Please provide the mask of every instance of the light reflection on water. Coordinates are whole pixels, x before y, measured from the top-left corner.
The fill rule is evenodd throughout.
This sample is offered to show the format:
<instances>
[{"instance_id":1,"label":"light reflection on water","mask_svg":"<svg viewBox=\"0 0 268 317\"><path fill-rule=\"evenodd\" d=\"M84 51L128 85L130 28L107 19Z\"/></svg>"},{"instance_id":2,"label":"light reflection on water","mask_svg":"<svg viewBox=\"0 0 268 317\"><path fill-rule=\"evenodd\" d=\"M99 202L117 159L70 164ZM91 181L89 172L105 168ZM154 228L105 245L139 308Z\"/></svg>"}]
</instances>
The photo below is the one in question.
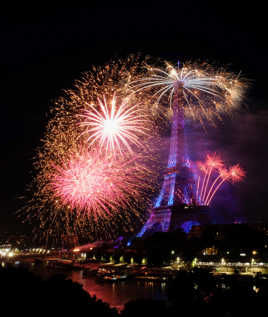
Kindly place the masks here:
<instances>
[{"instance_id":1,"label":"light reflection on water","mask_svg":"<svg viewBox=\"0 0 268 317\"><path fill-rule=\"evenodd\" d=\"M142 298L155 299L163 300L166 299L166 283L162 282L129 280L117 282L102 282L98 280L93 276L83 277L83 271L72 271L68 277L69 279L82 285L84 290L88 292L91 296L95 295L97 299L101 299L103 301L107 303L112 307L122 310L124 308L124 304L131 300Z\"/></svg>"}]
</instances>

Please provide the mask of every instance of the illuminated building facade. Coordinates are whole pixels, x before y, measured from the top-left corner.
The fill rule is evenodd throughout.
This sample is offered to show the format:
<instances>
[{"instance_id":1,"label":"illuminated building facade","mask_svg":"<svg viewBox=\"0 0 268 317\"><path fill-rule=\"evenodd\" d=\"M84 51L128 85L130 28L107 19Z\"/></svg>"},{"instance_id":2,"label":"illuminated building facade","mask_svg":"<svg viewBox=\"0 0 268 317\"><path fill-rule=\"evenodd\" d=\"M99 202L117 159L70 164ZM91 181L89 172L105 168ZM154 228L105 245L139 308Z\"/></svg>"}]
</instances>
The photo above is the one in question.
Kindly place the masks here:
<instances>
[{"instance_id":1,"label":"illuminated building facade","mask_svg":"<svg viewBox=\"0 0 268 317\"><path fill-rule=\"evenodd\" d=\"M173 101L173 117L171 131L170 146L168 164L163 176L163 183L159 195L155 201L154 206L149 218L140 231L137 236L140 237L151 232L159 231L164 232L175 230L180 227L186 232L190 232L192 225L209 224L208 206L200 206L194 195L195 187L195 178L191 166L190 160L185 152L184 115L183 108L178 105L183 102L182 89L178 89Z\"/></svg>"}]
</instances>

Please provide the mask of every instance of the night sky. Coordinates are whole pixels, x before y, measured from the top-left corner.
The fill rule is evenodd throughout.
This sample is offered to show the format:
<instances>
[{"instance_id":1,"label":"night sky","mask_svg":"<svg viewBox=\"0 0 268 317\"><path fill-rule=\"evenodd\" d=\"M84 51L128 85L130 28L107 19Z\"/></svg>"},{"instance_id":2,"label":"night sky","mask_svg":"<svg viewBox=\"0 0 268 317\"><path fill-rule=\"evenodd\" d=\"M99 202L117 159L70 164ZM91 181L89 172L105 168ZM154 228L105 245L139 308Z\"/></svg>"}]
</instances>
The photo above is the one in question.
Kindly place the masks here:
<instances>
[{"instance_id":1,"label":"night sky","mask_svg":"<svg viewBox=\"0 0 268 317\"><path fill-rule=\"evenodd\" d=\"M78 78L83 71L87 71L93 65L100 65L114 58L126 56L131 53L141 53L163 58L176 63L178 59L182 61L190 59L215 62L219 65L227 65L231 71L240 72L252 82L243 111L231 120L227 119L216 128L210 128L205 132L197 127L192 129L190 133L192 154L195 159L204 150L220 152L229 165L239 162L247 171L246 181L232 188L226 186L214 207L221 213L216 216L222 221L226 214L235 213L250 217L255 220L268 220L268 167L267 130L268 126L267 93L268 52L267 45L267 20L265 8L251 3L235 8L232 3L224 1L221 6L200 1L193 3L188 2L177 5L166 3L144 7L94 7L85 9L67 8L56 9L48 8L0 11L1 109L1 196L0 229L6 231L25 230L13 214L22 203L16 198L24 194L26 185L31 180L32 162L35 148L39 145L47 121L46 116L52 100L60 95L62 90L71 87L74 79Z\"/></svg>"}]
</instances>

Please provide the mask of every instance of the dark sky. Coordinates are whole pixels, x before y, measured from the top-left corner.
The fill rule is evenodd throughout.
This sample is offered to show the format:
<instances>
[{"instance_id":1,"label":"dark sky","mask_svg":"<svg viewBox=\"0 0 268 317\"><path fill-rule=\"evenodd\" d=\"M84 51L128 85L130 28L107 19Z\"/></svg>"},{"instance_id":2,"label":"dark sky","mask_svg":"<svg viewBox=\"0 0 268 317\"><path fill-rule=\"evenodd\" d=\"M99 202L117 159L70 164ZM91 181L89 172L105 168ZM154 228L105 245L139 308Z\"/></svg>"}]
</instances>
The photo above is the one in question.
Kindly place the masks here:
<instances>
[{"instance_id":1,"label":"dark sky","mask_svg":"<svg viewBox=\"0 0 268 317\"><path fill-rule=\"evenodd\" d=\"M1 198L0 230L14 230L21 227L13 214L19 204L16 198L24 193L25 187L30 180L32 157L44 130L50 101L59 95L62 89L71 87L73 81L80 73L89 69L93 65L102 64L114 57L120 57L139 52L168 59L172 61L192 59L215 61L220 65L228 65L230 69L236 72L242 71L243 75L252 80L247 103L248 109L231 121L221 125L205 134L201 131L195 132L203 139L204 149L221 151L229 163L241 162L248 172L247 179L240 189L233 189L237 202L231 210L239 210L259 218L268 214L266 206L268 202L267 178L268 174L267 162L268 154L266 137L268 122L266 77L268 72L267 56L268 51L266 41L267 21L265 8L252 3L234 7L234 2L223 1L216 6L217 1L210 3L203 1L183 1L175 5L167 2L146 7L94 7L85 9L69 8L30 8L1 11L0 16L1 110L2 115L1 126Z\"/></svg>"}]
</instances>

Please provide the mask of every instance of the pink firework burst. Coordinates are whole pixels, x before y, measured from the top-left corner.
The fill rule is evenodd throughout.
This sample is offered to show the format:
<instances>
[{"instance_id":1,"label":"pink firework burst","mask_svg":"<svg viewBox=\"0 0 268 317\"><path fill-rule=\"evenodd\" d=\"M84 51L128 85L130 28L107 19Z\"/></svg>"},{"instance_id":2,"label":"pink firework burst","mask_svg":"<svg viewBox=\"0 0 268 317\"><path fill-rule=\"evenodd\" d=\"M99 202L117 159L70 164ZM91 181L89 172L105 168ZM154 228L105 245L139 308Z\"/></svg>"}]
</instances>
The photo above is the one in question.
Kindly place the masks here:
<instances>
[{"instance_id":1,"label":"pink firework burst","mask_svg":"<svg viewBox=\"0 0 268 317\"><path fill-rule=\"evenodd\" d=\"M105 95L102 99L98 98L98 105L92 104L88 104L88 109L84 111L84 113L80 115L82 122L80 122L80 126L86 130L82 134L87 134L87 140L91 146L98 144L101 150L105 149L105 154L123 154L125 150L132 153L132 146L142 146L140 138L148 135L149 129L148 125L149 121L149 118L139 105L132 105L128 98L123 99L122 103L117 103L117 99L115 94L111 100L106 100Z\"/></svg>"},{"instance_id":2,"label":"pink firework burst","mask_svg":"<svg viewBox=\"0 0 268 317\"><path fill-rule=\"evenodd\" d=\"M232 182L238 182L242 180L245 176L246 173L245 172L237 163L236 165L232 166L229 171L229 177Z\"/></svg>"},{"instance_id":3,"label":"pink firework burst","mask_svg":"<svg viewBox=\"0 0 268 317\"><path fill-rule=\"evenodd\" d=\"M206 162L205 163L209 168L214 169L212 168L219 169L223 166L223 162L221 158L215 153L213 155L207 154Z\"/></svg>"},{"instance_id":4,"label":"pink firework burst","mask_svg":"<svg viewBox=\"0 0 268 317\"><path fill-rule=\"evenodd\" d=\"M139 194L140 185L144 170L137 164L132 161L125 162L116 160L107 159L96 154L85 151L73 155L67 162L60 165L53 165L53 172L50 176L50 186L53 192L54 200L60 201L63 207L75 210L79 213L83 213L94 216L95 218L109 216L111 212L128 206L130 197L136 198Z\"/></svg>"}]
</instances>

